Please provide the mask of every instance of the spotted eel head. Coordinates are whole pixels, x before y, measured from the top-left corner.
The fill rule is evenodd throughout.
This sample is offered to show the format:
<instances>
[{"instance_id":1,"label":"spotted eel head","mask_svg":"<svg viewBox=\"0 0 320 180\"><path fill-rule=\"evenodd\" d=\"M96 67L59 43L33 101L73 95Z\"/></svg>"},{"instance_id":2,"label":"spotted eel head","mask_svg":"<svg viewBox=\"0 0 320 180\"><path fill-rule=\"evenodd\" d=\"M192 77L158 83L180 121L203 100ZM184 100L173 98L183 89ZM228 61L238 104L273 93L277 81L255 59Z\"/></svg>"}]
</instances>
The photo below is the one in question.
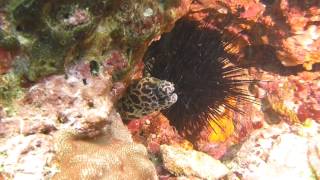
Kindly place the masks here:
<instances>
[{"instance_id":1,"label":"spotted eel head","mask_svg":"<svg viewBox=\"0 0 320 180\"><path fill-rule=\"evenodd\" d=\"M160 111L169 107L176 102L178 97L176 93L174 93L175 87L174 89L174 84L170 82L165 80L161 80L153 77L145 77L130 86L127 93L124 97L120 99L117 105L119 112L124 120L127 120L141 117L156 111Z\"/></svg>"}]
</instances>

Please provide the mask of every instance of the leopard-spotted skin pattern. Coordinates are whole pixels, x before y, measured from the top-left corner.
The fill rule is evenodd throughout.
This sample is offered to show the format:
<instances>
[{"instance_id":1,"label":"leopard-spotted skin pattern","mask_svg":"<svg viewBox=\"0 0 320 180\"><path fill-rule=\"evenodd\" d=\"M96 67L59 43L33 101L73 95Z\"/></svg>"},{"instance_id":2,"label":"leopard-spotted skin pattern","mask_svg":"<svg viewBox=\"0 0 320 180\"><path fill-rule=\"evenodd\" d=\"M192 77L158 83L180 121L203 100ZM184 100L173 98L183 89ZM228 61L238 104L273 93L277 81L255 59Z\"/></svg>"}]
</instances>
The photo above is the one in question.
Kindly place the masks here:
<instances>
[{"instance_id":1,"label":"leopard-spotted skin pattern","mask_svg":"<svg viewBox=\"0 0 320 180\"><path fill-rule=\"evenodd\" d=\"M173 83L165 80L161 80L153 77L146 77L133 84L129 86L129 88L125 96L120 99L117 105L117 108L123 120L136 119L156 111L161 111L159 110L165 109L169 107L176 102L178 97L176 93L174 93L174 87Z\"/></svg>"}]
</instances>

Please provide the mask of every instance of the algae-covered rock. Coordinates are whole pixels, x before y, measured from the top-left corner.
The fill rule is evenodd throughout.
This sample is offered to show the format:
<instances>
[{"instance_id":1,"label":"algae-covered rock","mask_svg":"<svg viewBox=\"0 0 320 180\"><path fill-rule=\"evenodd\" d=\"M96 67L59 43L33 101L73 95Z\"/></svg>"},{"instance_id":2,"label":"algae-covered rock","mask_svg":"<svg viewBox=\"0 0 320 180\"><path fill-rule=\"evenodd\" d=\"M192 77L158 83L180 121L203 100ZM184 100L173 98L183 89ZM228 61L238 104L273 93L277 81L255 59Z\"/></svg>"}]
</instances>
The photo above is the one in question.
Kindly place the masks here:
<instances>
[{"instance_id":1,"label":"algae-covered rock","mask_svg":"<svg viewBox=\"0 0 320 180\"><path fill-rule=\"evenodd\" d=\"M0 29L0 48L6 49L8 50L12 50L16 49L19 45L19 42L18 41L14 36L10 35L4 31Z\"/></svg>"},{"instance_id":2,"label":"algae-covered rock","mask_svg":"<svg viewBox=\"0 0 320 180\"><path fill-rule=\"evenodd\" d=\"M4 75L0 75L0 103L6 104L11 103L13 99L20 97L22 94L22 89L20 86L20 77L13 73L8 73Z\"/></svg>"},{"instance_id":3,"label":"algae-covered rock","mask_svg":"<svg viewBox=\"0 0 320 180\"><path fill-rule=\"evenodd\" d=\"M59 0L53 1L45 0L41 1L33 0L14 0L1 2L1 8L4 12L0 14L1 21L0 26L0 47L10 52L13 51L17 52L13 58L15 66L11 69L25 81L36 81L49 75L64 73L66 68L80 59L87 61L96 61L100 63L107 59L111 52L116 50L123 54L123 58L129 66L114 73L113 76L117 79L125 77L131 70L134 64L140 61L146 47L149 42L173 24L188 8L178 9L180 3L186 3L180 0L172 2L166 1L137 0L131 1L103 0L93 1L87 0L75 1L77 0L65 1ZM23 70L15 67L26 66Z\"/></svg>"},{"instance_id":4,"label":"algae-covered rock","mask_svg":"<svg viewBox=\"0 0 320 180\"><path fill-rule=\"evenodd\" d=\"M79 58L91 58L100 61L104 59L105 52L115 46L125 51L127 56L137 53L140 47L160 33L167 25L164 20L170 20L168 23L176 18L169 13L180 1L174 1L177 3L152 1L123 1L105 0L91 1L87 0L75 1L56 1L16 0L7 3L7 12L8 20L12 23L6 36L0 39L0 45L7 46L12 46L20 42L23 47L24 52L28 55L30 61L27 76L30 80L36 80L47 75L64 72L64 65ZM16 39L20 40L17 43Z\"/></svg>"},{"instance_id":5,"label":"algae-covered rock","mask_svg":"<svg viewBox=\"0 0 320 180\"><path fill-rule=\"evenodd\" d=\"M8 8L9 18L12 22L12 36L16 36L20 41L26 54L28 54L29 62L29 67L26 75L31 80L36 80L41 77L51 74L64 72L64 65L69 52L74 48L75 48L90 34L89 32L93 27L96 22L96 18L91 14L95 7L92 7L94 3L88 4L84 1L63 3L58 1L53 2L49 1L16 0L9 3ZM75 50L73 54L74 55L79 54Z\"/></svg>"}]
</instances>

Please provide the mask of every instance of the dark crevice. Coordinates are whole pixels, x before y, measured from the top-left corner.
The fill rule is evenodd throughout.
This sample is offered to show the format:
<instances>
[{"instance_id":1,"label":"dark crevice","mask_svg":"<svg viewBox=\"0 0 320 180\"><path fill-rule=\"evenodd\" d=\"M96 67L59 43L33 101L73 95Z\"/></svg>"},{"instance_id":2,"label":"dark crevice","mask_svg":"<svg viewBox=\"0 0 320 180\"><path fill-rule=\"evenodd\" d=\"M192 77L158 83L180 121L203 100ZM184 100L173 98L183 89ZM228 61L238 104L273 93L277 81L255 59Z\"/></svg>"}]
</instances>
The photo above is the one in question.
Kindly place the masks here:
<instances>
[{"instance_id":1,"label":"dark crevice","mask_svg":"<svg viewBox=\"0 0 320 180\"><path fill-rule=\"evenodd\" d=\"M304 67L302 65L292 66L284 66L281 62L277 57L275 48L269 45L261 45L257 46L248 46L245 51L245 57L246 63L242 66L245 68L251 67L255 67L263 70L269 72L277 74L283 76L296 75L301 72L306 71ZM315 72L320 70L320 63L313 65L313 69L310 71Z\"/></svg>"}]
</instances>

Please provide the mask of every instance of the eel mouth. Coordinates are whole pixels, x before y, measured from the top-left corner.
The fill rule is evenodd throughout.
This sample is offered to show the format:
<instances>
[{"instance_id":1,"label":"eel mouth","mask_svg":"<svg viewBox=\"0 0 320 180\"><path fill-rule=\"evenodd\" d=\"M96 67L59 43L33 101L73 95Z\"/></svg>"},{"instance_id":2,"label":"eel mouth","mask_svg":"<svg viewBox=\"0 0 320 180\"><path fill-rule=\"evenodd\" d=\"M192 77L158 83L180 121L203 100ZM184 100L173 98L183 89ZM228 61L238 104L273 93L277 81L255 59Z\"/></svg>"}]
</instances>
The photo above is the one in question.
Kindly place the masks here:
<instances>
[{"instance_id":1,"label":"eel mouth","mask_svg":"<svg viewBox=\"0 0 320 180\"><path fill-rule=\"evenodd\" d=\"M171 106L172 105L177 102L178 98L178 94L176 93L176 89L174 84L168 81L163 82L167 84L168 85L159 88L157 94L159 98L159 102L160 101L167 105L167 108Z\"/></svg>"},{"instance_id":2,"label":"eel mouth","mask_svg":"<svg viewBox=\"0 0 320 180\"><path fill-rule=\"evenodd\" d=\"M162 104L165 104L166 107L163 109L167 109L168 108L177 102L178 98L178 95L177 94L173 92L174 93L169 94L168 96L163 98L164 99L160 99L161 102L165 102Z\"/></svg>"},{"instance_id":3,"label":"eel mouth","mask_svg":"<svg viewBox=\"0 0 320 180\"><path fill-rule=\"evenodd\" d=\"M171 82L164 80L163 80L160 85L157 89L156 91L157 91L156 93L160 100L165 99L168 97L170 97L175 94L176 97L178 95L175 93L176 89L174 84Z\"/></svg>"},{"instance_id":4,"label":"eel mouth","mask_svg":"<svg viewBox=\"0 0 320 180\"><path fill-rule=\"evenodd\" d=\"M166 94L168 95L160 97L159 100L161 101L165 101L172 102L172 104L176 103L178 99L178 95L175 91L173 88L173 91L169 93Z\"/></svg>"},{"instance_id":5,"label":"eel mouth","mask_svg":"<svg viewBox=\"0 0 320 180\"><path fill-rule=\"evenodd\" d=\"M174 92L170 94L169 97L171 99L176 99L175 102L177 101L178 97L177 93Z\"/></svg>"}]
</instances>

